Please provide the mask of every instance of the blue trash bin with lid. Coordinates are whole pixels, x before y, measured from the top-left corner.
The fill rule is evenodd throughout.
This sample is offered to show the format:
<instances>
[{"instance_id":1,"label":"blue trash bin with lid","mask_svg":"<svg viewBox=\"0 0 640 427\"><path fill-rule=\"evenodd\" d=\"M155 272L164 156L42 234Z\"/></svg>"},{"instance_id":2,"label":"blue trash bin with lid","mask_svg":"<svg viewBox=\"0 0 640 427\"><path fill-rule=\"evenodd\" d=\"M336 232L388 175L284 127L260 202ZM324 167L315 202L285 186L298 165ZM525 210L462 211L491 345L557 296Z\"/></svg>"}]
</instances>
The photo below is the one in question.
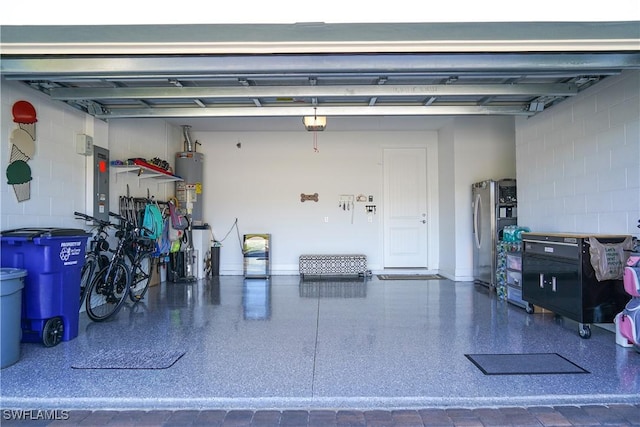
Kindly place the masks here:
<instances>
[{"instance_id":1,"label":"blue trash bin with lid","mask_svg":"<svg viewBox=\"0 0 640 427\"><path fill-rule=\"evenodd\" d=\"M79 326L79 301L81 274L89 232L81 229L55 228L23 228L0 232L1 253L0 260L2 267L9 267L27 270L22 295L22 342L41 342L46 346L55 346L61 341L67 341L77 337Z\"/></svg>"}]
</instances>

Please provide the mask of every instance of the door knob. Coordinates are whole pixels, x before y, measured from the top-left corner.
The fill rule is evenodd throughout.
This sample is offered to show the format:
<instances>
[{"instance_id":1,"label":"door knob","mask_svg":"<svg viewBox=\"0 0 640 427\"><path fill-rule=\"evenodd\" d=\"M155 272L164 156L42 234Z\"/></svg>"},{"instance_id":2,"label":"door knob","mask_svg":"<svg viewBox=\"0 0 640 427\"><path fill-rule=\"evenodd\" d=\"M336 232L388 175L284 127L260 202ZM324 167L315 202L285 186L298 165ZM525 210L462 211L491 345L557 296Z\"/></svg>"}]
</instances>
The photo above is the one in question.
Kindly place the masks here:
<instances>
[{"instance_id":1,"label":"door knob","mask_svg":"<svg viewBox=\"0 0 640 427\"><path fill-rule=\"evenodd\" d=\"M426 224L427 221L423 219L421 222L424 224Z\"/></svg>"}]
</instances>

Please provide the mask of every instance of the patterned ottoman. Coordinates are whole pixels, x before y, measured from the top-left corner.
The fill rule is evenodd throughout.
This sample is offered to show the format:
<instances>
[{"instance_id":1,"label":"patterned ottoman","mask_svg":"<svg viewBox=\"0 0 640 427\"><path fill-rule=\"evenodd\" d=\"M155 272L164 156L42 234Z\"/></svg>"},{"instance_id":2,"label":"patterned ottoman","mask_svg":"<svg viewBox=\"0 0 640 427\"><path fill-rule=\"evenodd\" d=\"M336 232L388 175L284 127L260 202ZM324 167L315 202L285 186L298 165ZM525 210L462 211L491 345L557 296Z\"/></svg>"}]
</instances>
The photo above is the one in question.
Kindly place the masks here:
<instances>
[{"instance_id":1,"label":"patterned ottoman","mask_svg":"<svg viewBox=\"0 0 640 427\"><path fill-rule=\"evenodd\" d=\"M330 276L353 275L361 276L366 275L367 269L366 256L361 254L329 255L312 254L310 255L300 255L299 260L299 272L302 278L306 275L320 276L323 275Z\"/></svg>"}]
</instances>

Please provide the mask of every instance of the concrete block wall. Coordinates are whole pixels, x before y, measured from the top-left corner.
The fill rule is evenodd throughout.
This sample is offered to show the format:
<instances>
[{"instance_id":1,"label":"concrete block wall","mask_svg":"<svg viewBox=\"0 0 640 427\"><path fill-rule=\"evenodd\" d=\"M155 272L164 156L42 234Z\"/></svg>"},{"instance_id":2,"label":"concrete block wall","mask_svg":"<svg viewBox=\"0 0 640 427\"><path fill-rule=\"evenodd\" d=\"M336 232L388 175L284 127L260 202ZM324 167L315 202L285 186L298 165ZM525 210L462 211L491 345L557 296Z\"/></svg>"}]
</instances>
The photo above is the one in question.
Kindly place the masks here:
<instances>
[{"instance_id":1,"label":"concrete block wall","mask_svg":"<svg viewBox=\"0 0 640 427\"><path fill-rule=\"evenodd\" d=\"M519 224L530 227L533 231L607 233L639 235L638 222L640 218L640 71L630 71L605 79L571 99L566 100L531 118L521 118L516 121L516 155L519 207Z\"/></svg>"},{"instance_id":2,"label":"concrete block wall","mask_svg":"<svg viewBox=\"0 0 640 427\"><path fill-rule=\"evenodd\" d=\"M41 93L17 83L2 80L1 85L2 95L0 137L1 147L0 160L4 175L10 162L11 136L18 124L14 123L11 111L14 103L21 100L27 101L33 105L37 114L35 149L35 154L26 162L31 170L30 195L28 200L18 201L12 185L8 185L6 177L0 181L0 203L1 207L0 226L1 230L29 227L48 227L82 228L83 223L75 219L73 214L74 210L85 211L86 205L85 185L87 168L87 156L76 153L76 135L85 134L92 136L96 145L108 146L108 126L63 103L53 101Z\"/></svg>"}]
</instances>

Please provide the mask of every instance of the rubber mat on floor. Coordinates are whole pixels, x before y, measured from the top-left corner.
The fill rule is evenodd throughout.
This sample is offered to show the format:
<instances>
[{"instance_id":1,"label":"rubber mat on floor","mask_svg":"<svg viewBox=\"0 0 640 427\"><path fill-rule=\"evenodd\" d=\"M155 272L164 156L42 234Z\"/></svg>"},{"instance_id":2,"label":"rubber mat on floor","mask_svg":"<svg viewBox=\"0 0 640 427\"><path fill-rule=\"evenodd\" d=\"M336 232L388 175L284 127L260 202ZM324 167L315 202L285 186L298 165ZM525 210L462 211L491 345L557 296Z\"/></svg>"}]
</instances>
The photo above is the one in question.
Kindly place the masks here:
<instances>
[{"instance_id":1,"label":"rubber mat on floor","mask_svg":"<svg viewBox=\"0 0 640 427\"><path fill-rule=\"evenodd\" d=\"M167 369L176 363L185 353L180 351L144 350L103 350L89 356L84 359L75 361L71 367L75 369Z\"/></svg>"},{"instance_id":2,"label":"rubber mat on floor","mask_svg":"<svg viewBox=\"0 0 640 427\"><path fill-rule=\"evenodd\" d=\"M532 353L530 354L464 354L468 359L486 375L523 375L546 374L571 374L590 373L588 371L560 355L556 353Z\"/></svg>"},{"instance_id":3,"label":"rubber mat on floor","mask_svg":"<svg viewBox=\"0 0 640 427\"><path fill-rule=\"evenodd\" d=\"M420 274L412 274L414 275L406 274L385 274L383 275L377 275L379 280L436 280L445 279L444 277L436 274L426 274L428 275Z\"/></svg>"}]
</instances>

